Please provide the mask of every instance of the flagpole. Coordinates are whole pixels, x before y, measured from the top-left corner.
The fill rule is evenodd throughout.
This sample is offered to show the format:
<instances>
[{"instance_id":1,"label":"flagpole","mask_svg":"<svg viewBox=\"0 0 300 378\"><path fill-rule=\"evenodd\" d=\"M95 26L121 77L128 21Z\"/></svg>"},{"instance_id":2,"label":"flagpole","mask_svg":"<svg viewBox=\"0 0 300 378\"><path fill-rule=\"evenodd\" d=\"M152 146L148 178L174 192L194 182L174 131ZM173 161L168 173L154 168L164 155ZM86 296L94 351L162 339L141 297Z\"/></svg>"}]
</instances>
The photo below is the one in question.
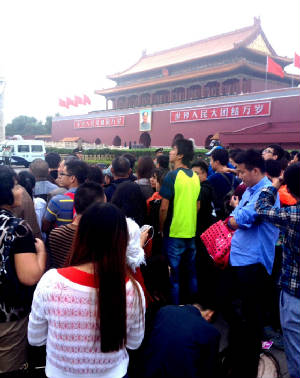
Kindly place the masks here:
<instances>
[{"instance_id":1,"label":"flagpole","mask_svg":"<svg viewBox=\"0 0 300 378\"><path fill-rule=\"evenodd\" d=\"M265 92L267 89L267 77L268 63L268 56L266 56L266 66L265 81Z\"/></svg>"},{"instance_id":2,"label":"flagpole","mask_svg":"<svg viewBox=\"0 0 300 378\"><path fill-rule=\"evenodd\" d=\"M295 55L294 55L294 60L293 60L294 66L295 66ZM292 76L292 88L293 88L293 76ZM292 74L293 75L293 74Z\"/></svg>"}]
</instances>

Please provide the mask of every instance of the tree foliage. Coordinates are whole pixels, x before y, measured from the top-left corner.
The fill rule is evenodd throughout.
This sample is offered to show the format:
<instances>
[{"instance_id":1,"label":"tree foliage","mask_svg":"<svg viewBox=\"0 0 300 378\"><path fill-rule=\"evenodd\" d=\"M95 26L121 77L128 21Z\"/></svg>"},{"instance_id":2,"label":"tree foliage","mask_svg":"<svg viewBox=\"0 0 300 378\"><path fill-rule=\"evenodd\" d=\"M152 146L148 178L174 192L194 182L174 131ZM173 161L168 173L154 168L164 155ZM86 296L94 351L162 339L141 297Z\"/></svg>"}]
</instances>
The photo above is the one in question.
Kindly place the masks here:
<instances>
[{"instance_id":1,"label":"tree foliage","mask_svg":"<svg viewBox=\"0 0 300 378\"><path fill-rule=\"evenodd\" d=\"M50 116L46 117L46 120L44 124L40 121L33 117L30 117L22 115L13 119L12 122L6 125L6 135L11 136L16 135L20 135L24 136L29 135L36 135L51 134L52 126L52 117Z\"/></svg>"}]
</instances>

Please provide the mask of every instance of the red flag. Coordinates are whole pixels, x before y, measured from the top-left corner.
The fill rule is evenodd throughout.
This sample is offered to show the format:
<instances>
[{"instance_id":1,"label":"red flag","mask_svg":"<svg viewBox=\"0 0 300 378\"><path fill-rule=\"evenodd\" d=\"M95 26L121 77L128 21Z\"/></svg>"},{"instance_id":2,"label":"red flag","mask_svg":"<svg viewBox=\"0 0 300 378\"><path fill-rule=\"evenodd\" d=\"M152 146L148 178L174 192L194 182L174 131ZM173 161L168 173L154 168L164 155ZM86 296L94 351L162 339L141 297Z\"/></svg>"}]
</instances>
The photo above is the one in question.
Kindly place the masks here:
<instances>
[{"instance_id":1,"label":"red flag","mask_svg":"<svg viewBox=\"0 0 300 378\"><path fill-rule=\"evenodd\" d=\"M84 95L83 99L83 103L84 105L89 104L90 106L91 102L90 98L86 95Z\"/></svg>"},{"instance_id":2,"label":"red flag","mask_svg":"<svg viewBox=\"0 0 300 378\"><path fill-rule=\"evenodd\" d=\"M67 108L68 107L65 101L61 99L59 99L59 106L66 107Z\"/></svg>"},{"instance_id":3,"label":"red flag","mask_svg":"<svg viewBox=\"0 0 300 378\"><path fill-rule=\"evenodd\" d=\"M68 108L71 104L72 105L74 106L73 100L68 97L66 99L66 104Z\"/></svg>"},{"instance_id":4,"label":"red flag","mask_svg":"<svg viewBox=\"0 0 300 378\"><path fill-rule=\"evenodd\" d=\"M300 68L300 56L295 53L294 56L294 65L295 67Z\"/></svg>"},{"instance_id":5,"label":"red flag","mask_svg":"<svg viewBox=\"0 0 300 378\"><path fill-rule=\"evenodd\" d=\"M281 66L278 64L268 56L267 57L267 72L282 77L280 78L284 78L284 72Z\"/></svg>"},{"instance_id":6,"label":"red flag","mask_svg":"<svg viewBox=\"0 0 300 378\"><path fill-rule=\"evenodd\" d=\"M162 71L163 76L168 76L169 74L169 72L167 68L163 68Z\"/></svg>"},{"instance_id":7,"label":"red flag","mask_svg":"<svg viewBox=\"0 0 300 378\"><path fill-rule=\"evenodd\" d=\"M83 101L81 97L77 96L74 97L74 101L73 101L75 106L77 106L84 103L83 102Z\"/></svg>"}]
</instances>

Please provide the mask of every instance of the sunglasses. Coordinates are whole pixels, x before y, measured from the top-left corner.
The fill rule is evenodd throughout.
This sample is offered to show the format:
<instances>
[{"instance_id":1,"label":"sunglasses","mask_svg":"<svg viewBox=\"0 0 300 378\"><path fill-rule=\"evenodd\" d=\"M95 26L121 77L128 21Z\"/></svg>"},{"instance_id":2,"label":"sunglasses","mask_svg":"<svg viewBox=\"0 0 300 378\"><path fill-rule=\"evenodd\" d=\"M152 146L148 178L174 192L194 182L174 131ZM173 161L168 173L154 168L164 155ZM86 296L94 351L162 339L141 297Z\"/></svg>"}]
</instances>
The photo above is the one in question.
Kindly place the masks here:
<instances>
[{"instance_id":1,"label":"sunglasses","mask_svg":"<svg viewBox=\"0 0 300 378\"><path fill-rule=\"evenodd\" d=\"M270 149L266 149L262 152L265 153L269 153L273 154L273 151Z\"/></svg>"},{"instance_id":2,"label":"sunglasses","mask_svg":"<svg viewBox=\"0 0 300 378\"><path fill-rule=\"evenodd\" d=\"M68 176L68 177L72 176L72 175L61 172L60 174L59 172L59 176Z\"/></svg>"}]
</instances>

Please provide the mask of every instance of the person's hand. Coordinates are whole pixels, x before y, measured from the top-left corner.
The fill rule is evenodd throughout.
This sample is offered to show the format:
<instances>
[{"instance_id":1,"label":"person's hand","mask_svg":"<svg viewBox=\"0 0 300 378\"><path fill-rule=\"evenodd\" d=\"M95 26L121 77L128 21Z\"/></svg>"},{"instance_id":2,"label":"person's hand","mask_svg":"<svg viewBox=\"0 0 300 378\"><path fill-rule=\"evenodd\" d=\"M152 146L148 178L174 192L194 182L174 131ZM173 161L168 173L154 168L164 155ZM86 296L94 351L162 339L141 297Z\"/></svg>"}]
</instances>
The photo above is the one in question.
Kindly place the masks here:
<instances>
[{"instance_id":1,"label":"person's hand","mask_svg":"<svg viewBox=\"0 0 300 378\"><path fill-rule=\"evenodd\" d=\"M278 190L283 183L284 179L282 175L278 177L273 177L272 180L272 185Z\"/></svg>"},{"instance_id":2,"label":"person's hand","mask_svg":"<svg viewBox=\"0 0 300 378\"><path fill-rule=\"evenodd\" d=\"M41 239L37 238L35 238L35 247L38 255L39 254L44 254L42 253L46 254L46 251L44 243Z\"/></svg>"},{"instance_id":3,"label":"person's hand","mask_svg":"<svg viewBox=\"0 0 300 378\"><path fill-rule=\"evenodd\" d=\"M238 196L232 196L229 204L234 208L235 208L237 207L239 203L239 199Z\"/></svg>"},{"instance_id":4,"label":"person's hand","mask_svg":"<svg viewBox=\"0 0 300 378\"><path fill-rule=\"evenodd\" d=\"M142 248L143 248L145 244L148 237L148 234L150 229L146 230L142 232L141 231L140 240L140 244Z\"/></svg>"},{"instance_id":5,"label":"person's hand","mask_svg":"<svg viewBox=\"0 0 300 378\"><path fill-rule=\"evenodd\" d=\"M227 167L223 167L223 168L222 172L225 173L231 173L236 174L236 169L234 168Z\"/></svg>"}]
</instances>

